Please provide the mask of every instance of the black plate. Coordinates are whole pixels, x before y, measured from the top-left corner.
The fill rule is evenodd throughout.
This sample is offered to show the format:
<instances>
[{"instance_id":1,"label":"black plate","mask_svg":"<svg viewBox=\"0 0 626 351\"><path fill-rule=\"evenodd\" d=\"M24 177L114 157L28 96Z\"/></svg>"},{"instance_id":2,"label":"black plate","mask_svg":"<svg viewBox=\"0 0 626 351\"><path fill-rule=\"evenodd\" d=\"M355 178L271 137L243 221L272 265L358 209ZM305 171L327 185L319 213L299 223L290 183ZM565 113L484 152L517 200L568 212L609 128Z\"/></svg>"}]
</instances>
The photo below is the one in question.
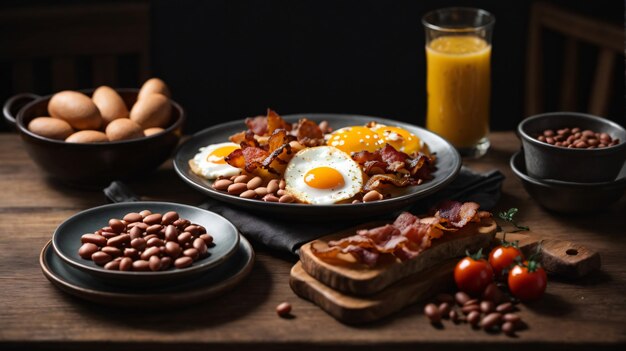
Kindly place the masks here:
<instances>
[{"instance_id":1,"label":"black plate","mask_svg":"<svg viewBox=\"0 0 626 351\"><path fill-rule=\"evenodd\" d=\"M212 212L195 207L173 203L161 202L123 202L97 207L83 211L71 217L64 222L55 230L52 240L53 246L59 257L70 265L113 283L135 285L149 284L151 285L168 283L200 273L223 262L237 250L239 238L238 231L232 223L219 215ZM119 271L107 270L97 265L92 261L81 258L77 253L81 245L80 237L86 233L92 233L96 230L107 225L109 218L121 218L129 212L139 212L145 208L155 213L164 213L170 211L177 211L182 218L188 219L193 223L197 223L206 227L208 232L214 237L215 246L209 248L210 256L194 262L192 266L182 269L171 269L163 271L151 272Z\"/></svg>"},{"instance_id":2,"label":"black plate","mask_svg":"<svg viewBox=\"0 0 626 351\"><path fill-rule=\"evenodd\" d=\"M334 114L299 114L282 116L288 122L295 122L302 117L318 122L326 120L334 130L347 126L364 125L371 121L375 121L386 125L402 127L419 137L437 157L436 165L437 169L433 174L435 178L420 185L407 187L406 194L375 202L354 204L314 205L304 204L273 203L250 199L245 199L214 190L211 186L213 182L198 176L190 170L188 163L198 152L200 147L227 141L229 136L247 129L243 120L226 123L211 127L195 134L178 149L173 161L176 172L186 182L194 188L215 199L247 209L255 211L293 216L311 219L322 217L327 218L362 218L394 211L405 207L424 197L437 191L449 184L457 176L461 166L461 159L454 147L441 137L425 129L406 123L376 117Z\"/></svg>"},{"instance_id":3,"label":"black plate","mask_svg":"<svg viewBox=\"0 0 626 351\"><path fill-rule=\"evenodd\" d=\"M46 278L61 290L67 293L86 300L107 305L124 306L129 306L133 308L147 308L152 309L156 306L178 306L196 303L224 293L237 285L249 274L253 267L255 256L252 245L241 235L236 252L222 264L203 272L198 276L184 282L158 287L122 287L109 284L69 265L59 257L53 249L50 241L42 250L40 256L40 265Z\"/></svg>"}]
</instances>

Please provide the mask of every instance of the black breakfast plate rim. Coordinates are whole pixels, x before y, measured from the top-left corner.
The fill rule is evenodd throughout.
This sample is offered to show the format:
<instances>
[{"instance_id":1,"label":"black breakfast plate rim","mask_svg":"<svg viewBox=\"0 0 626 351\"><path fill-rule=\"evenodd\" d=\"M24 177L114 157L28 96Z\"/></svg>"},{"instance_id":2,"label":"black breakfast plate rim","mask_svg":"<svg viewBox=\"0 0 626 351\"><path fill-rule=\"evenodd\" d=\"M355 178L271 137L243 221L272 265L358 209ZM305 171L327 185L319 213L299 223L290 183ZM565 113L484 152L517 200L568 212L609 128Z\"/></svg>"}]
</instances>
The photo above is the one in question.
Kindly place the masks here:
<instances>
[{"instance_id":1,"label":"black breakfast plate rim","mask_svg":"<svg viewBox=\"0 0 626 351\"><path fill-rule=\"evenodd\" d=\"M87 209L75 214L64 221L54 231L51 242L54 250L61 259L72 266L87 272L93 272L101 276L108 276L112 278L127 278L134 277L140 279L166 279L190 274L194 274L216 266L222 263L236 252L240 238L238 229L227 219L217 213L196 207L177 203L154 201L136 201L132 202L121 202L99 206ZM225 253L221 254L220 256L205 258L206 261L183 269L173 269L162 271L153 272L123 271L107 270L94 264L84 263L68 254L61 248L59 242L62 230L73 221L79 221L86 215L94 212L127 207L127 206L149 208L152 206L166 206L177 212L176 208L183 208L187 210L209 214L223 220L226 227L230 227L230 232L234 235L235 239L230 241L230 246L222 246ZM223 245L227 244L222 240L215 245Z\"/></svg>"},{"instance_id":2,"label":"black breakfast plate rim","mask_svg":"<svg viewBox=\"0 0 626 351\"><path fill-rule=\"evenodd\" d=\"M368 203L319 205L292 203L265 202L253 199L242 198L219 192L207 185L208 181L192 173L189 168L188 161L198 152L197 148L189 150L199 139L209 138L214 132L233 128L233 132L245 130L244 120L231 121L210 127L196 133L177 148L173 161L174 169L181 179L194 188L207 195L218 200L264 210L278 210L312 208L323 210L359 209L369 207L383 207L399 203L405 203L412 199L417 199L433 193L444 187L454 180L460 171L462 163L461 157L457 150L448 142L437 134L420 127L407 123L384 118L362 115L320 113L304 113L280 116L288 122L295 122L301 118L307 118L316 121L326 120L336 120L345 118L354 120L357 125L364 125L368 122L373 121L391 126L398 126L407 129L422 139L422 135L427 135L429 139L433 138L444 144L446 149L451 153L453 160L448 173L417 186L412 187L417 190L399 196ZM442 162L438 159L434 166L438 165ZM434 154L438 150L431 150ZM201 146L209 145L205 143ZM333 126L331 121L328 123Z\"/></svg>"},{"instance_id":3,"label":"black breakfast plate rim","mask_svg":"<svg viewBox=\"0 0 626 351\"><path fill-rule=\"evenodd\" d=\"M211 275L212 269L195 278L193 282L177 283L166 288L160 287L155 289L139 291L130 287L114 286L121 291L106 291L83 285L78 285L68 281L64 274L51 267L47 255L58 255L52 246L52 240L48 241L41 250L39 258L40 267L45 277L61 290L76 297L96 302L117 305L124 305L123 301L132 300L145 306L151 307L157 300L168 305L192 303L208 296L214 296L235 286L252 271L256 255L249 241L238 232L239 237L236 253L225 263L227 264L239 254L247 254L245 263L237 267L217 285L206 286L202 281L204 274ZM87 279L93 278L87 273L69 265L59 258L60 263L75 271L69 274L87 275ZM222 267L214 267L219 270ZM178 303L175 301L183 301Z\"/></svg>"}]
</instances>

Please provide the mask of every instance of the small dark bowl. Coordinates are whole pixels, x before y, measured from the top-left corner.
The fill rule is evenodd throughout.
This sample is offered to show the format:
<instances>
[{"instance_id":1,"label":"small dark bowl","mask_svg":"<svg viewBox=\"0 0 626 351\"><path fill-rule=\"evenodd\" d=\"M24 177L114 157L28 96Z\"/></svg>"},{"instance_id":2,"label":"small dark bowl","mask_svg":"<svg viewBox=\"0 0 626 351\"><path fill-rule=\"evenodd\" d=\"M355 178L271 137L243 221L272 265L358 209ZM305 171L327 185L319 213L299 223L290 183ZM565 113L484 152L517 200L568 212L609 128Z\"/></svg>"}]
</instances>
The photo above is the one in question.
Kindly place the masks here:
<instances>
[{"instance_id":1,"label":"small dark bowl","mask_svg":"<svg viewBox=\"0 0 626 351\"><path fill-rule=\"evenodd\" d=\"M20 94L11 98L5 103L3 111L5 118L15 126L23 141L24 148L37 165L49 175L63 182L74 185L91 187L105 185L114 180L132 179L145 174L155 169L171 156L180 139L185 115L181 106L172 100L172 115L169 124L162 133L136 139L102 143L70 143L40 136L29 131L27 127L32 119L42 116L49 116L47 108L51 95L42 97L32 94ZM116 89L130 109L136 100L139 89ZM80 91L90 96L94 89Z\"/></svg>"},{"instance_id":2,"label":"small dark bowl","mask_svg":"<svg viewBox=\"0 0 626 351\"><path fill-rule=\"evenodd\" d=\"M555 112L536 115L525 119L518 126L518 135L521 139L524 152L526 168L529 176L538 179L551 179L572 182L606 182L615 180L626 160L626 130L618 124L602 118L586 114L571 112ZM577 127L601 133L608 133L613 139L618 138L620 143L611 147L591 149L579 149L556 146L537 140L537 136L547 129L557 130L565 128Z\"/></svg>"},{"instance_id":3,"label":"small dark bowl","mask_svg":"<svg viewBox=\"0 0 626 351\"><path fill-rule=\"evenodd\" d=\"M525 189L540 205L555 212L572 214L577 213L588 213L601 211L617 201L623 196L626 191L626 166L622 171L618 179L610 182L590 183L583 183L567 182L551 180L540 180L532 177L527 174L525 165L524 154L520 151L512 156L510 162L510 167L522 182Z\"/></svg>"}]
</instances>

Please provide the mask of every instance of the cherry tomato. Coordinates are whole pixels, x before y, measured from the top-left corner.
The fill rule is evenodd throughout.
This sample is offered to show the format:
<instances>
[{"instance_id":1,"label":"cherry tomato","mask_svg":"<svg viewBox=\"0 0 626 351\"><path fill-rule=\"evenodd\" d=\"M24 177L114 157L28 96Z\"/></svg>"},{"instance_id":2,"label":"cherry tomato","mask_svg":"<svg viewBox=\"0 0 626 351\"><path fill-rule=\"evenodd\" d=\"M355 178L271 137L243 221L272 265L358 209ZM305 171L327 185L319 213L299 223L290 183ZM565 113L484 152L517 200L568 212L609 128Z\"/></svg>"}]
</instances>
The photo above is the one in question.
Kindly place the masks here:
<instances>
[{"instance_id":1,"label":"cherry tomato","mask_svg":"<svg viewBox=\"0 0 626 351\"><path fill-rule=\"evenodd\" d=\"M482 256L482 249L475 255L469 255L461 260L456 266L454 272L454 276L457 287L462 291L474 296L479 296L489 284L493 282L493 270L487 261Z\"/></svg>"},{"instance_id":2,"label":"cherry tomato","mask_svg":"<svg viewBox=\"0 0 626 351\"><path fill-rule=\"evenodd\" d=\"M489 262L493 269L496 276L501 276L504 271L510 269L515 262L515 258L520 257L523 261L524 257L520 250L516 246L510 245L502 245L498 246L491 251L489 255Z\"/></svg>"},{"instance_id":3,"label":"cherry tomato","mask_svg":"<svg viewBox=\"0 0 626 351\"><path fill-rule=\"evenodd\" d=\"M545 270L535 261L526 261L522 264L516 264L509 273L508 278L508 284L510 292L516 297L523 301L537 300L544 294L547 284L547 276Z\"/></svg>"}]
</instances>

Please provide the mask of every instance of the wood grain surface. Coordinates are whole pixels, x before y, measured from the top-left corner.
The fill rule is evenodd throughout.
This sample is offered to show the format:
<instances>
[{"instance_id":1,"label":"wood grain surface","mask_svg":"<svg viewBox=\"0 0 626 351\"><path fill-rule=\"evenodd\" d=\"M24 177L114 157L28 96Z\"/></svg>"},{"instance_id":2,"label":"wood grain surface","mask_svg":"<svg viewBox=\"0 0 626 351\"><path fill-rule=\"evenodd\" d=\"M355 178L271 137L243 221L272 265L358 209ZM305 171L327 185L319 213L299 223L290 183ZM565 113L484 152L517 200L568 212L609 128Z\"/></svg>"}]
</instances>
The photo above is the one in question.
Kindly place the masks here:
<instances>
[{"instance_id":1,"label":"wood grain surface","mask_svg":"<svg viewBox=\"0 0 626 351\"><path fill-rule=\"evenodd\" d=\"M106 308L81 301L58 290L44 278L38 263L38 253L59 223L78 211L106 202L100 191L71 189L45 178L23 150L17 135L8 134L0 135L0 349L118 350L191 349L263 350L268 349L291 350L360 350L364 348L386 350L544 350L548 349L587 350L622 349L626 344L626 244L626 197L609 210L593 215L566 216L553 214L539 207L523 189L520 182L510 171L507 161L520 146L513 132L491 134L492 148L484 159L464 162L475 170L484 171L497 168L507 176L496 211L518 206L517 222L530 226L536 234L546 238L575 241L602 254L602 270L577 281L550 279L545 297L540 301L522 307L521 315L530 327L515 338L474 330L465 325L444 324L442 329L433 328L422 314L423 305L415 305L376 323L357 327L341 324L313 304L297 297L289 287L289 271L297 259L268 251L256 245L257 261L251 275L229 294L195 306L171 310L155 307L153 312ZM146 198L196 204L203 198L180 181L168 163L156 173L147 174L144 181L129 184L132 189ZM284 319L276 317L275 306L284 301L292 302L294 318Z\"/></svg>"}]
</instances>

